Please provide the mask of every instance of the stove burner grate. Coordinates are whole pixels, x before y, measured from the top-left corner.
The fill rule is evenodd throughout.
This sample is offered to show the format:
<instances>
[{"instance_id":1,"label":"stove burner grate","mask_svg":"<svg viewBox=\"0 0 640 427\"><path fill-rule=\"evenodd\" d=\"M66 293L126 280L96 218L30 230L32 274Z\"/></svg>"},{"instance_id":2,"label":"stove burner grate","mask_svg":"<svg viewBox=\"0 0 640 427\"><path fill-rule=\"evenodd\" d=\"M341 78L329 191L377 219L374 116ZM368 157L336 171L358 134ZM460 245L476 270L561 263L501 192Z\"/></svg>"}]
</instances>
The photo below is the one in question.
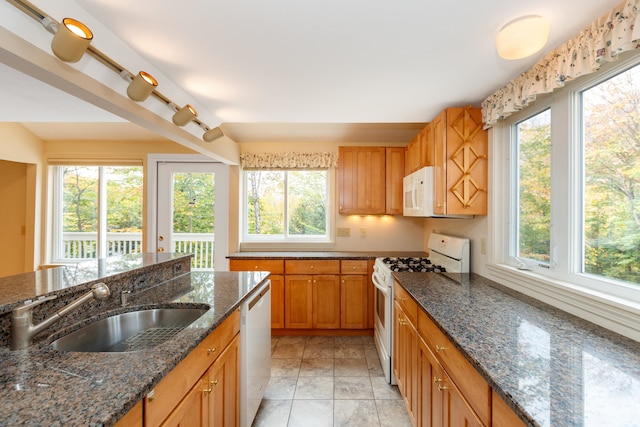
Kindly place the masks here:
<instances>
[{"instance_id":1,"label":"stove burner grate","mask_svg":"<svg viewBox=\"0 0 640 427\"><path fill-rule=\"evenodd\" d=\"M444 272L446 271L445 267L439 265L435 265L427 258L397 257L387 257L382 260L385 265L388 266L391 271L396 272Z\"/></svg>"}]
</instances>

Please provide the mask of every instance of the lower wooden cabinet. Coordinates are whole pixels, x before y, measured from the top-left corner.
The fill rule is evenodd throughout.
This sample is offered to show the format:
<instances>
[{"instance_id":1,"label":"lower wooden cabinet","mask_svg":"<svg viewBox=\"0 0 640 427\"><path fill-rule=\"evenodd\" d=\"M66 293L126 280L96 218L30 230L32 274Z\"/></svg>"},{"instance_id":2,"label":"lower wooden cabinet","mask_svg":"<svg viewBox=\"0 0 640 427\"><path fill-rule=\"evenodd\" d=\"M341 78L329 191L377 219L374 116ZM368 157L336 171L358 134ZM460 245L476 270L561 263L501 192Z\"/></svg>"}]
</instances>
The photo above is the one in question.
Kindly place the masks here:
<instances>
[{"instance_id":1,"label":"lower wooden cabinet","mask_svg":"<svg viewBox=\"0 0 640 427\"><path fill-rule=\"evenodd\" d=\"M115 427L143 427L143 402L139 401L136 405L115 424Z\"/></svg>"},{"instance_id":2,"label":"lower wooden cabinet","mask_svg":"<svg viewBox=\"0 0 640 427\"><path fill-rule=\"evenodd\" d=\"M395 297L394 306L394 341L393 345L394 369L399 390L405 402L413 426L428 427L481 427L485 426L500 427L525 427L524 423L492 389L486 381L446 337L443 333L400 285L396 282L394 286ZM417 318L417 328L413 325Z\"/></svg>"},{"instance_id":3,"label":"lower wooden cabinet","mask_svg":"<svg viewBox=\"0 0 640 427\"><path fill-rule=\"evenodd\" d=\"M286 275L285 280L285 327L293 329L340 329L340 287L339 276L335 275Z\"/></svg>"},{"instance_id":4,"label":"lower wooden cabinet","mask_svg":"<svg viewBox=\"0 0 640 427\"><path fill-rule=\"evenodd\" d=\"M145 427L166 426L237 426L239 410L239 333L240 319L239 312L235 311L204 340L157 385L144 399L144 423Z\"/></svg>"}]
</instances>

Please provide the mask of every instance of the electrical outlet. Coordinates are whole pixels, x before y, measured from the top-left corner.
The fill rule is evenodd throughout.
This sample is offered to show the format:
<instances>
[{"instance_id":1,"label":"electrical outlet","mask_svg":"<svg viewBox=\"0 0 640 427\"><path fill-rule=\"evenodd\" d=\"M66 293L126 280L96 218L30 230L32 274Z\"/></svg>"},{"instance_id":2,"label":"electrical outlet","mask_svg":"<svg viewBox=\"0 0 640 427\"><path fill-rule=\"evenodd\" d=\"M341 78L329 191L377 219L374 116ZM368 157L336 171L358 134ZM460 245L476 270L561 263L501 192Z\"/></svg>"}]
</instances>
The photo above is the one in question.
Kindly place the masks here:
<instances>
[{"instance_id":1,"label":"electrical outlet","mask_svg":"<svg viewBox=\"0 0 640 427\"><path fill-rule=\"evenodd\" d=\"M350 237L350 228L342 227L338 227L337 230L337 237Z\"/></svg>"},{"instance_id":2,"label":"electrical outlet","mask_svg":"<svg viewBox=\"0 0 640 427\"><path fill-rule=\"evenodd\" d=\"M360 237L366 237L367 235L367 229L365 227L361 227L360 230Z\"/></svg>"},{"instance_id":3,"label":"electrical outlet","mask_svg":"<svg viewBox=\"0 0 640 427\"><path fill-rule=\"evenodd\" d=\"M481 238L480 241L480 253L484 255L486 255L487 250L486 245L486 238Z\"/></svg>"}]
</instances>

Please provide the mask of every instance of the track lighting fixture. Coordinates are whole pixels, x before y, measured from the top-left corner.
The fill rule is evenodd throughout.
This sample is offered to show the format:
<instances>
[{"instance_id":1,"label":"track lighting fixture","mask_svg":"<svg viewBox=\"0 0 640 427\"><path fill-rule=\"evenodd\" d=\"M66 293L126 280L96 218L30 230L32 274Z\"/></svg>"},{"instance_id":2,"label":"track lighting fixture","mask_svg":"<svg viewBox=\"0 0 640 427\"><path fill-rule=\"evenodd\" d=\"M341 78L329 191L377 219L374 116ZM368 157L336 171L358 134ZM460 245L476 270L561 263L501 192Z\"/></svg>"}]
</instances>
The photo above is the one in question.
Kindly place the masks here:
<instances>
[{"instance_id":1,"label":"track lighting fixture","mask_svg":"<svg viewBox=\"0 0 640 427\"><path fill-rule=\"evenodd\" d=\"M176 113L172 116L172 122L178 126L184 126L191 121L197 116L197 112L191 105L187 104L183 108L177 109Z\"/></svg>"},{"instance_id":2,"label":"track lighting fixture","mask_svg":"<svg viewBox=\"0 0 640 427\"><path fill-rule=\"evenodd\" d=\"M129 98L135 101L141 102L147 99L147 98L155 89L158 85L157 80L152 76L144 71L140 71L131 81L127 89L127 94Z\"/></svg>"},{"instance_id":3,"label":"track lighting fixture","mask_svg":"<svg viewBox=\"0 0 640 427\"><path fill-rule=\"evenodd\" d=\"M156 90L158 83L156 79L145 71L141 71L135 76L124 67L102 52L90 45L93 35L90 29L82 23L72 18L65 18L59 23L27 0L6 0L22 12L41 23L44 28L54 35L51 44L51 48L56 57L66 62L78 62L86 51L98 61L118 74L129 83L127 90L128 97L133 101L142 102L152 95L175 112L172 118L173 123L178 126L184 126L193 121L205 131L201 138L208 143L225 136L219 127L211 128L197 118L197 112L192 106L188 104L181 108L168 98Z\"/></svg>"},{"instance_id":4,"label":"track lighting fixture","mask_svg":"<svg viewBox=\"0 0 640 427\"><path fill-rule=\"evenodd\" d=\"M202 137L204 141L208 142L212 142L224 136L224 134L220 128L216 127L211 129L206 128L206 130Z\"/></svg>"},{"instance_id":5,"label":"track lighting fixture","mask_svg":"<svg viewBox=\"0 0 640 427\"><path fill-rule=\"evenodd\" d=\"M71 18L63 18L61 25L57 25L57 29L51 43L51 47L54 54L60 59L66 62L76 62L80 60L93 38L93 34L87 26L76 20Z\"/></svg>"}]
</instances>

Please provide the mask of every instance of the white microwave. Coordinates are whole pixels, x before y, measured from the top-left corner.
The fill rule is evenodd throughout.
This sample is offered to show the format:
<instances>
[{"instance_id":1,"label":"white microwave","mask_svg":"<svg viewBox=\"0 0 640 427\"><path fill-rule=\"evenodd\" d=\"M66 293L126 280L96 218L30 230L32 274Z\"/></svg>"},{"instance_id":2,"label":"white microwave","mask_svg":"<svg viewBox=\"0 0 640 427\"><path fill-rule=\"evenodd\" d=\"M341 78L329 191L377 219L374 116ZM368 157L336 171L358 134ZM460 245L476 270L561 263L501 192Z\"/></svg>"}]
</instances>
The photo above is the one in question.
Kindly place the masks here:
<instances>
[{"instance_id":1,"label":"white microwave","mask_svg":"<svg viewBox=\"0 0 640 427\"><path fill-rule=\"evenodd\" d=\"M436 215L433 210L434 204L433 194L434 194L434 166L426 166L403 178L403 216L425 217L469 219L473 218L473 215Z\"/></svg>"},{"instance_id":2,"label":"white microwave","mask_svg":"<svg viewBox=\"0 0 640 427\"><path fill-rule=\"evenodd\" d=\"M403 182L403 216L426 217L430 217L434 215L433 210L433 196L434 186L433 182L434 170L433 166L426 166L404 177Z\"/></svg>"}]
</instances>

